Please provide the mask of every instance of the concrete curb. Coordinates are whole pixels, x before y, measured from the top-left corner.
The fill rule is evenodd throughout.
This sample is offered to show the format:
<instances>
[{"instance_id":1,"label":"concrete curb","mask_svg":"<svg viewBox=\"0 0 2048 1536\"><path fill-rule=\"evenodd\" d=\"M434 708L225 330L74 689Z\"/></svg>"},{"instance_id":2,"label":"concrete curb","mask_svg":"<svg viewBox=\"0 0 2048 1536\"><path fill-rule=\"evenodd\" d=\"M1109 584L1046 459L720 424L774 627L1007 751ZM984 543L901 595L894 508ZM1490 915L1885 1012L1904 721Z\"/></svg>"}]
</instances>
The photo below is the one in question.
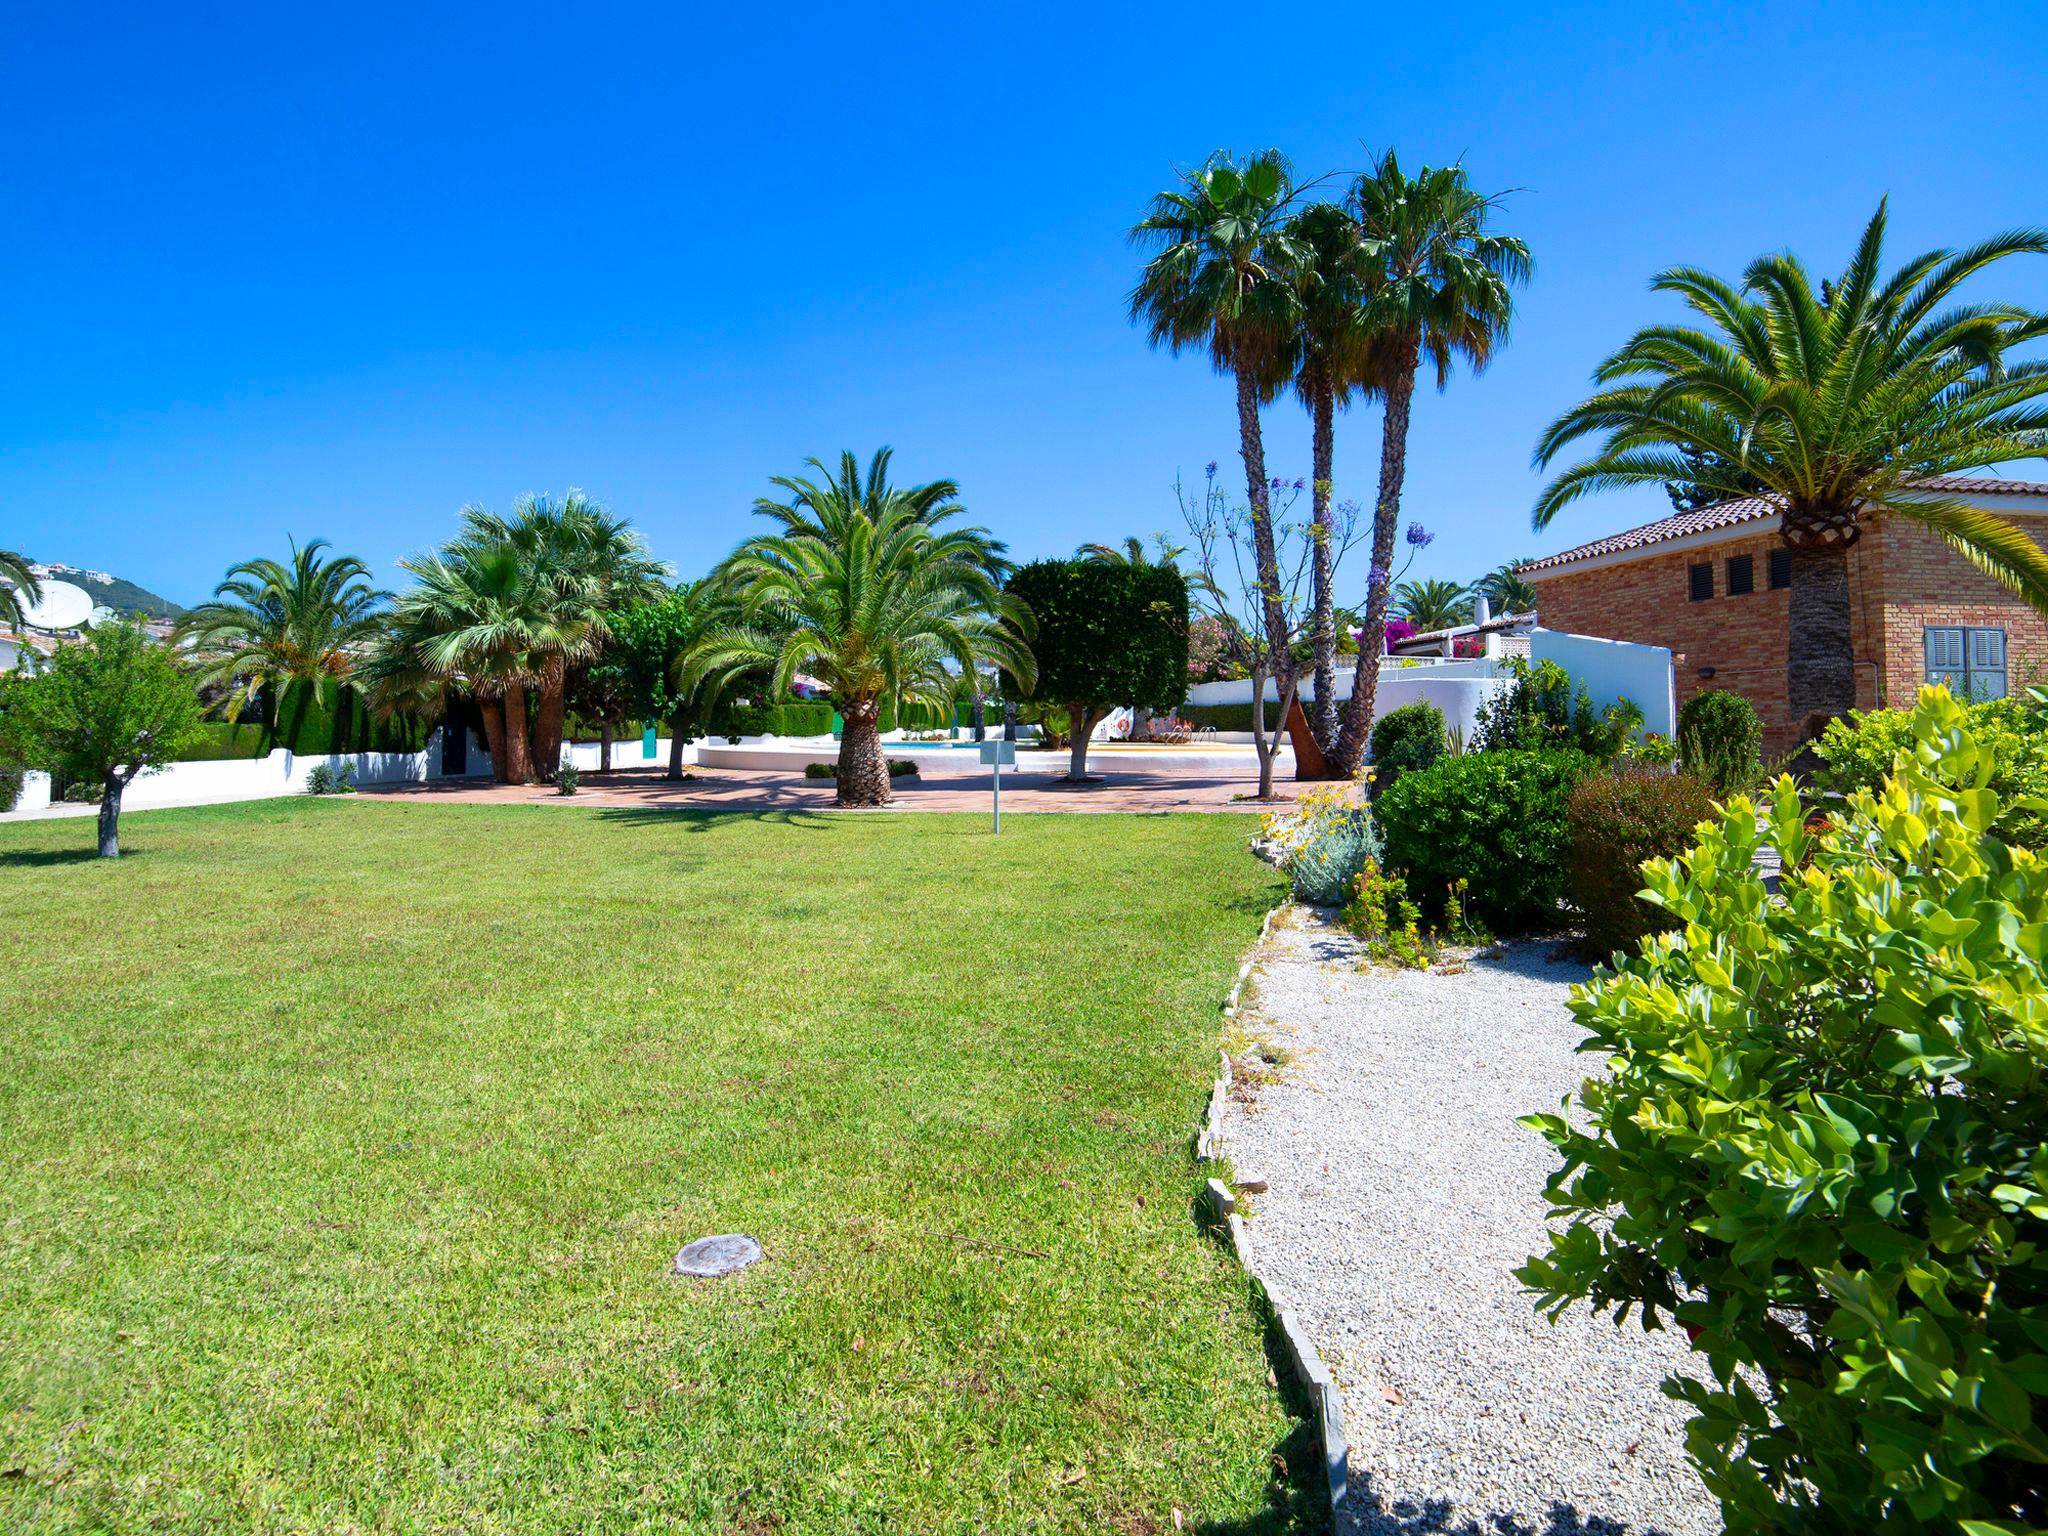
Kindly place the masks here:
<instances>
[{"instance_id":1,"label":"concrete curb","mask_svg":"<svg viewBox=\"0 0 2048 1536\"><path fill-rule=\"evenodd\" d=\"M1292 1311L1279 1308L1277 1316L1292 1371L1310 1401L1323 1454L1325 1478L1333 1521L1339 1522L1348 1505L1348 1444L1344 1428L1341 1390ZM1251 1261L1245 1227L1237 1212L1236 1194L1222 1179L1211 1176L1206 1182L1205 1197L1236 1259L1270 1297L1266 1283ZM1227 1052L1221 1052L1221 1073L1212 1086L1204 1122L1196 1143L1198 1161L1206 1165L1221 1159L1221 1117L1231 1084L1231 1066ZM1221 1013L1227 1019L1235 1016L1242 990L1255 964L1249 959L1243 962ZM1282 906L1267 912L1257 942L1264 943Z\"/></svg>"}]
</instances>

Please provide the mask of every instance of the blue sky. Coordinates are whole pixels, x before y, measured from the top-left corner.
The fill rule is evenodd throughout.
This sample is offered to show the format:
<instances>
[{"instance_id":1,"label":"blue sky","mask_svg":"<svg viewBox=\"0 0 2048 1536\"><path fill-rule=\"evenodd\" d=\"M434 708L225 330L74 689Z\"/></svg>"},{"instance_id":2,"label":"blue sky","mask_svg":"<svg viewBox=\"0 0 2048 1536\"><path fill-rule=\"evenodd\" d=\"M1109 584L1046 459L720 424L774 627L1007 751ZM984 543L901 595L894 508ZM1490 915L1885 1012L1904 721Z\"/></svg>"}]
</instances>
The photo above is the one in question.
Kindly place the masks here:
<instances>
[{"instance_id":1,"label":"blue sky","mask_svg":"<svg viewBox=\"0 0 2048 1536\"><path fill-rule=\"evenodd\" d=\"M748 530L750 501L807 455L893 443L902 478L956 477L974 513L1026 557L1177 525L1170 483L1213 458L1236 471L1231 391L1201 360L1153 354L1123 312L1137 260L1123 237L1148 195L1212 149L1279 145L1307 172L1360 167L1368 144L1420 161L1463 157L1480 187L1516 190L1502 221L1532 244L1538 268L1509 347L1488 374L1418 400L1405 510L1439 534L1414 573L1460 577L1661 514L1657 493L1597 501L1533 536L1531 442L1621 336L1670 308L1645 290L1654 269L1682 260L1733 273L1759 251L1788 247L1834 269L1882 193L1893 195L1894 256L2048 218L2035 89L2048 9L1838 5L1821 7L1285 8L1246 21L1242 7L810 8L444 7L12 8L1 58L0 546L116 571L187 603L203 596L230 561L322 535L379 569L446 534L460 506L578 485L634 519L683 574L698 574ZM1378 455L1378 414L1339 418L1338 492L1370 502ZM1274 472L1307 473L1306 418L1284 405L1267 418ZM2048 307L2048 261L2009 264L1986 291Z\"/></svg>"}]
</instances>

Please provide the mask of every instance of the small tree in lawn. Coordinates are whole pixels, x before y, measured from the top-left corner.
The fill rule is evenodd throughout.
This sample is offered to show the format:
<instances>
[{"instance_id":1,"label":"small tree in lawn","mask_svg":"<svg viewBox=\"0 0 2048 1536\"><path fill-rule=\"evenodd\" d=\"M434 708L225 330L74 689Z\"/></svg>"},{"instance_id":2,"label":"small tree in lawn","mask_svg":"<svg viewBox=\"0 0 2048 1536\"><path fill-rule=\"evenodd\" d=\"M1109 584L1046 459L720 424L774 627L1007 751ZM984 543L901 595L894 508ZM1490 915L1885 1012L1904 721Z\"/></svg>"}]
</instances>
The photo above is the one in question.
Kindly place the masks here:
<instances>
[{"instance_id":1,"label":"small tree in lawn","mask_svg":"<svg viewBox=\"0 0 2048 1536\"><path fill-rule=\"evenodd\" d=\"M191 680L177 669L168 651L148 638L135 623L116 622L94 629L85 641L59 648L42 673L11 683L7 696L7 734L30 764L72 779L98 783L103 789L98 821L98 851L103 858L119 857L118 821L123 793L139 774L175 761L203 735L200 704Z\"/></svg>"},{"instance_id":2,"label":"small tree in lawn","mask_svg":"<svg viewBox=\"0 0 2048 1536\"><path fill-rule=\"evenodd\" d=\"M1297 658L1314 617L1308 584L1319 544L1328 550L1328 571L1332 574L1357 537L1359 508L1347 501L1334 507L1328 532L1290 515L1300 496L1277 478L1271 484L1270 535L1280 585L1268 591L1258 576L1264 562L1257 547L1258 532L1244 508L1231 508L1211 463L1201 492L1190 492L1176 479L1175 496L1195 541L1201 576L1197 586L1217 623L1226 657L1250 675L1254 743L1259 765L1259 799L1271 799L1274 768L1286 723L1298 695L1301 662ZM1268 718L1264 693L1269 680L1278 680L1278 715ZM1277 611L1285 646L1276 650L1265 619Z\"/></svg>"},{"instance_id":3,"label":"small tree in lawn","mask_svg":"<svg viewBox=\"0 0 2048 1536\"><path fill-rule=\"evenodd\" d=\"M1118 564L1078 559L1040 561L1016 571L1007 584L1008 593L1028 606L1037 626L1031 648L1038 669L1032 698L1067 708L1071 719L1069 782L1085 782L1089 732L1110 712L1126 702L1157 709L1176 707L1186 696L1188 662L1188 600L1186 579L1172 565Z\"/></svg>"},{"instance_id":4,"label":"small tree in lawn","mask_svg":"<svg viewBox=\"0 0 2048 1536\"><path fill-rule=\"evenodd\" d=\"M616 670L628 712L642 719L666 721L672 742L665 778L682 779L685 743L702 733L716 689L708 683L690 683L683 677L691 649L731 615L731 607L708 582L683 583L657 601L637 603L613 612L608 619L608 636L599 666Z\"/></svg>"}]
</instances>

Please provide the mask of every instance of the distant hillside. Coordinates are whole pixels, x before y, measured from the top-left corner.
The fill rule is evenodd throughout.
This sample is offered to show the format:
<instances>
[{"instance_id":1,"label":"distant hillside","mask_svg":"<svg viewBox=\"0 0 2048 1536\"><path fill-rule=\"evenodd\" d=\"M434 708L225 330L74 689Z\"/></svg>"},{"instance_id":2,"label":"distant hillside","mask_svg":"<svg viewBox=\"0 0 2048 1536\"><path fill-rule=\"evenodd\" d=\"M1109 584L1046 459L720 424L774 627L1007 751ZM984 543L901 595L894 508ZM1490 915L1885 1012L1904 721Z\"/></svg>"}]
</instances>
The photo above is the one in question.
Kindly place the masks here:
<instances>
[{"instance_id":1,"label":"distant hillside","mask_svg":"<svg viewBox=\"0 0 2048 1536\"><path fill-rule=\"evenodd\" d=\"M122 614L140 612L152 618L176 619L186 612L184 608L134 583L110 573L53 562L33 562L52 578L79 586L91 595L96 605L102 605Z\"/></svg>"}]
</instances>

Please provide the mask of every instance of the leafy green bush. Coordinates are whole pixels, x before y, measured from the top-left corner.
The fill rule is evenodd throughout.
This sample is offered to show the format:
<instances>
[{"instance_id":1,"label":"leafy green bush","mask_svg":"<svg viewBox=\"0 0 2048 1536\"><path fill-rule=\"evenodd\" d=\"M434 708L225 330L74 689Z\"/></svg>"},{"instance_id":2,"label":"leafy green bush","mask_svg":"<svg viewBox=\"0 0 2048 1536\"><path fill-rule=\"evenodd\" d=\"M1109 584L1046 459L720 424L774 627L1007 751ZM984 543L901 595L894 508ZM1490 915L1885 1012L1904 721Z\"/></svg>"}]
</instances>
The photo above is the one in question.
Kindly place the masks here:
<instances>
[{"instance_id":1,"label":"leafy green bush","mask_svg":"<svg viewBox=\"0 0 2048 1536\"><path fill-rule=\"evenodd\" d=\"M326 762L314 764L308 775L305 793L320 796L354 793L356 787L353 781L354 765L344 763L338 767Z\"/></svg>"},{"instance_id":2,"label":"leafy green bush","mask_svg":"<svg viewBox=\"0 0 2048 1536\"><path fill-rule=\"evenodd\" d=\"M1679 709L1678 740L1681 762L1685 771L1707 782L1717 794L1725 795L1752 788L1761 776L1762 725L1755 709L1745 697L1725 690L1711 690L1694 695Z\"/></svg>"},{"instance_id":3,"label":"leafy green bush","mask_svg":"<svg viewBox=\"0 0 2048 1536\"><path fill-rule=\"evenodd\" d=\"M272 748L267 729L261 724L206 721L201 725L202 737L182 754L184 761L201 761L250 760L265 757Z\"/></svg>"},{"instance_id":4,"label":"leafy green bush","mask_svg":"<svg viewBox=\"0 0 2048 1536\"><path fill-rule=\"evenodd\" d=\"M573 762L563 762L557 771L557 794L564 797L577 795L580 785L580 771Z\"/></svg>"},{"instance_id":5,"label":"leafy green bush","mask_svg":"<svg viewBox=\"0 0 2048 1536\"><path fill-rule=\"evenodd\" d=\"M2004 839L2041 851L2048 843L2048 804L2030 805L2023 801L2048 798L2048 714L2038 700L1993 699L1965 706L1972 736L1991 754L1993 766L1987 786L2000 796L2002 808L1995 831ZM1914 715L1907 711L1888 709L1857 712L1831 722L1814 748L1825 764L1814 776L1818 787L1844 794L1880 787L1900 753L1915 750Z\"/></svg>"},{"instance_id":6,"label":"leafy green bush","mask_svg":"<svg viewBox=\"0 0 2048 1536\"><path fill-rule=\"evenodd\" d=\"M1189 704L1178 707L1174 713L1196 727L1207 726L1222 732L1250 732L1253 728L1252 703L1248 700L1242 703L1209 704L1203 705ZM1277 702L1267 701L1267 720L1269 727L1280 722Z\"/></svg>"},{"instance_id":7,"label":"leafy green bush","mask_svg":"<svg viewBox=\"0 0 2048 1536\"><path fill-rule=\"evenodd\" d=\"M1319 818L1316 826L1293 852L1286 865L1297 900L1324 905L1344 905L1360 873L1382 857L1382 841L1370 812L1361 806L1340 807Z\"/></svg>"},{"instance_id":8,"label":"leafy green bush","mask_svg":"<svg viewBox=\"0 0 2048 1536\"><path fill-rule=\"evenodd\" d=\"M23 785L26 771L23 765L17 762L0 761L0 813L12 811L18 802Z\"/></svg>"},{"instance_id":9,"label":"leafy green bush","mask_svg":"<svg viewBox=\"0 0 2048 1536\"><path fill-rule=\"evenodd\" d=\"M1479 710L1472 745L1474 752L1574 750L1603 763L1613 761L1645 719L1641 708L1625 698L1596 712L1585 684L1574 685L1565 669L1553 660L1531 661L1511 655L1500 662L1511 678L1510 686L1495 693Z\"/></svg>"},{"instance_id":10,"label":"leafy green bush","mask_svg":"<svg viewBox=\"0 0 2048 1536\"><path fill-rule=\"evenodd\" d=\"M822 762L811 762L806 765L803 772L806 779L818 780L825 779L836 779L836 765Z\"/></svg>"},{"instance_id":11,"label":"leafy green bush","mask_svg":"<svg viewBox=\"0 0 2048 1536\"><path fill-rule=\"evenodd\" d=\"M914 776L920 771L918 765L914 760L903 758L887 759L886 767L891 778ZM836 780L836 763L813 762L806 765L803 775L808 779L821 779Z\"/></svg>"},{"instance_id":12,"label":"leafy green bush","mask_svg":"<svg viewBox=\"0 0 2048 1536\"><path fill-rule=\"evenodd\" d=\"M1569 897L1585 917L1588 954L1601 959L1621 950L1632 955L1645 934L1670 930L1677 922L1666 910L1638 898L1644 884L1642 866L1647 859L1675 856L1692 844L1696 827L1714 814L1713 796L1705 784L1689 775L1638 769L1589 775L1572 787L1566 802Z\"/></svg>"},{"instance_id":13,"label":"leafy green bush","mask_svg":"<svg viewBox=\"0 0 2048 1536\"><path fill-rule=\"evenodd\" d=\"M1404 705L1387 712L1374 723L1369 740L1370 759L1375 769L1373 784L1376 791L1382 792L1404 773L1425 769L1449 753L1446 720L1437 705L1425 700Z\"/></svg>"},{"instance_id":14,"label":"leafy green bush","mask_svg":"<svg viewBox=\"0 0 2048 1536\"><path fill-rule=\"evenodd\" d=\"M1384 866L1403 875L1408 890L1433 921L1443 918L1446 900L1458 880L1469 881L1468 910L1490 928L1512 932L1550 925L1565 891L1566 798L1571 786L1591 768L1590 760L1578 752L1498 750L1446 758L1426 769L1404 775L1375 802L1385 842Z\"/></svg>"},{"instance_id":15,"label":"leafy green bush","mask_svg":"<svg viewBox=\"0 0 2048 1536\"><path fill-rule=\"evenodd\" d=\"M788 700L774 705L756 703L725 705L714 714L711 733L732 738L763 735L790 736L823 736L831 734L833 709L830 703L817 700Z\"/></svg>"},{"instance_id":16,"label":"leafy green bush","mask_svg":"<svg viewBox=\"0 0 2048 1536\"><path fill-rule=\"evenodd\" d=\"M1911 718L1914 747L1879 793L1860 788L1829 826L1811 833L1793 781L1779 778L1761 831L1750 799L1738 797L1680 860L1649 865L1647 885L1684 927L1575 992L1572 1008L1608 1067L1577 1094L1584 1130L1565 1113L1528 1118L1564 1157L1548 1191L1565 1223L1518 1274L1551 1313L1577 1301L1687 1328L1713 1375L1668 1386L1696 1410L1687 1446L1733 1531L2014 1533L2043 1526L2048 1417L2048 863L1992 834L2006 806L1985 784L1997 762L1956 700L1929 689ZM1780 850L1787 872L1774 899L1752 865L1760 842Z\"/></svg>"}]
</instances>

